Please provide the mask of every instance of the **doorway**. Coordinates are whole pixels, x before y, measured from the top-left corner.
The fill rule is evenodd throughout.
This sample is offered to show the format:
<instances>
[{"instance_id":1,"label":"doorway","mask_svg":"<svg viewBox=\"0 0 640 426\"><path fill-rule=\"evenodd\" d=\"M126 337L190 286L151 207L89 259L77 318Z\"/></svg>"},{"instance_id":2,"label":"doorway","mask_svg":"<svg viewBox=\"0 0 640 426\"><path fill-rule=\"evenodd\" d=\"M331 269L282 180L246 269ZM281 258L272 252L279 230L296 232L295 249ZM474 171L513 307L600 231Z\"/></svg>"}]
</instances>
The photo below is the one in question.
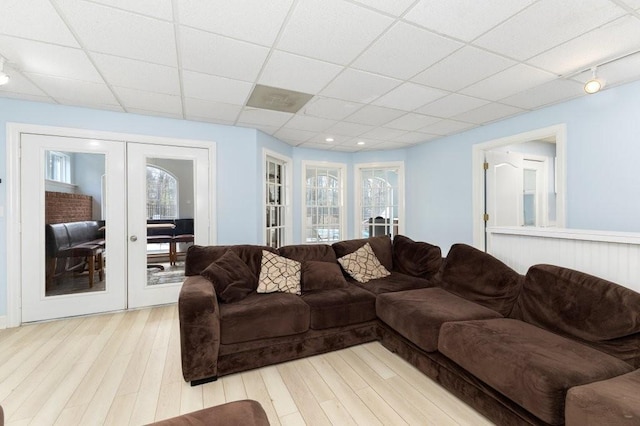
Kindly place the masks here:
<instances>
[{"instance_id":1,"label":"doorway","mask_svg":"<svg viewBox=\"0 0 640 426\"><path fill-rule=\"evenodd\" d=\"M19 187L13 193L19 207L14 218L23 232L9 232L8 243L21 247L16 267L9 267L8 274L18 281L9 281L8 327L27 322L171 303L175 303L184 277L184 259L186 248L195 243L206 245L214 241L213 216L214 184L209 164L215 164L214 147L211 142L191 141L135 136L141 142L128 142L133 138L129 135L90 132L93 137L87 139L83 130L46 128L45 132L29 132L24 129L40 126L12 125L14 132L9 131L8 152L17 147L21 154L13 169ZM166 204L154 207L149 195L158 189L150 187L148 173L150 166L165 170L177 180L172 193L175 209L165 210ZM164 241L157 245L152 230L163 229ZM79 207L69 200L80 202Z\"/></svg>"},{"instance_id":2,"label":"doorway","mask_svg":"<svg viewBox=\"0 0 640 426\"><path fill-rule=\"evenodd\" d=\"M546 221L540 210L544 205L544 200L538 195L531 197L531 187L527 188L529 193L520 192L517 197L511 199L510 206L514 209L521 209L515 212L513 217L524 218L526 204L529 221L536 211L536 226L552 226L560 228L565 227L566 173L566 125L562 124L473 145L472 150L472 177L473 243L475 247L481 250L486 250L486 226L507 226L487 222L492 219L486 215L488 204L492 196L487 190L487 184L491 187L492 183L485 180L486 171L485 166L487 153L494 151L509 151L509 147L517 147L535 141L555 144L555 157L550 159L547 165L548 175L547 183L540 182L541 174L536 173L535 181L538 188L544 188L548 186L553 193L553 199L549 198L547 202L548 215ZM523 169L537 170L536 165L530 161ZM529 154L527 158L533 161L540 160L539 156ZM532 177L531 172L527 172L528 179ZM524 186L524 174L522 177Z\"/></svg>"}]
</instances>

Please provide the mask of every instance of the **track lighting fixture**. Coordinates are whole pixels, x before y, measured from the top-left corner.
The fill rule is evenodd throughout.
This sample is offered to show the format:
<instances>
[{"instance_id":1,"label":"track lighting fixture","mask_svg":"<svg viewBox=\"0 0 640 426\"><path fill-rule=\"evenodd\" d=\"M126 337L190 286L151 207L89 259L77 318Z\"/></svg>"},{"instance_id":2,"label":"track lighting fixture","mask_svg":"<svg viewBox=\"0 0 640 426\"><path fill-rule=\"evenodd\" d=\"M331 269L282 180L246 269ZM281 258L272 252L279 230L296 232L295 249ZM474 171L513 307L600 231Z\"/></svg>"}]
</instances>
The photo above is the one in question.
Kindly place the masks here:
<instances>
[{"instance_id":1,"label":"track lighting fixture","mask_svg":"<svg viewBox=\"0 0 640 426\"><path fill-rule=\"evenodd\" d=\"M604 84L603 80L597 77L597 67L592 67L592 78L585 83L584 90L587 94L593 94L599 92L603 88Z\"/></svg>"},{"instance_id":2,"label":"track lighting fixture","mask_svg":"<svg viewBox=\"0 0 640 426\"><path fill-rule=\"evenodd\" d=\"M0 86L3 85L7 84L9 82L10 78L4 71L4 66L5 60L4 58L0 58Z\"/></svg>"}]
</instances>

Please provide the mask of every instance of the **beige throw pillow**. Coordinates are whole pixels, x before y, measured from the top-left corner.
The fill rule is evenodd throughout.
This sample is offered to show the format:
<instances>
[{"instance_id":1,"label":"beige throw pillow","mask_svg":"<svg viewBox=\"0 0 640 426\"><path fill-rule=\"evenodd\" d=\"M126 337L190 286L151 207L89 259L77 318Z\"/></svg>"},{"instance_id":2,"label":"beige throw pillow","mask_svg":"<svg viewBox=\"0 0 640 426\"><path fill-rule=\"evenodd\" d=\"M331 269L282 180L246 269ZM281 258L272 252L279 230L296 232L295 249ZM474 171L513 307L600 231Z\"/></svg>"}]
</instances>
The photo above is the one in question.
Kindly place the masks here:
<instances>
[{"instance_id":1,"label":"beige throw pillow","mask_svg":"<svg viewBox=\"0 0 640 426\"><path fill-rule=\"evenodd\" d=\"M283 292L301 295L301 263L297 261L283 257L263 249L262 254L261 267L258 284L257 292L262 293Z\"/></svg>"},{"instance_id":2,"label":"beige throw pillow","mask_svg":"<svg viewBox=\"0 0 640 426\"><path fill-rule=\"evenodd\" d=\"M391 274L380 262L375 255L369 243L366 243L364 246L354 252L338 258L338 261L343 268L357 281L361 283L365 283L373 279L382 278Z\"/></svg>"}]
</instances>

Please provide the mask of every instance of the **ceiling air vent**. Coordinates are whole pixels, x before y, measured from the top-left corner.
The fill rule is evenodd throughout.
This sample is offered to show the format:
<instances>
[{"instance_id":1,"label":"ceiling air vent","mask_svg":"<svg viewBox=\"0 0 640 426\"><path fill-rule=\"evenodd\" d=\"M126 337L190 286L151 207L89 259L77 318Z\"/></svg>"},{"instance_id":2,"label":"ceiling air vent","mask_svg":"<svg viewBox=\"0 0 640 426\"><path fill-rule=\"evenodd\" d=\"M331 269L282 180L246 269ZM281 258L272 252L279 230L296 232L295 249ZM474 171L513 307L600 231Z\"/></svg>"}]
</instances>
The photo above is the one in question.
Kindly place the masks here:
<instances>
[{"instance_id":1,"label":"ceiling air vent","mask_svg":"<svg viewBox=\"0 0 640 426\"><path fill-rule=\"evenodd\" d=\"M284 89L260 85L256 85L247 103L247 106L258 108L291 113L295 113L301 109L314 95Z\"/></svg>"}]
</instances>

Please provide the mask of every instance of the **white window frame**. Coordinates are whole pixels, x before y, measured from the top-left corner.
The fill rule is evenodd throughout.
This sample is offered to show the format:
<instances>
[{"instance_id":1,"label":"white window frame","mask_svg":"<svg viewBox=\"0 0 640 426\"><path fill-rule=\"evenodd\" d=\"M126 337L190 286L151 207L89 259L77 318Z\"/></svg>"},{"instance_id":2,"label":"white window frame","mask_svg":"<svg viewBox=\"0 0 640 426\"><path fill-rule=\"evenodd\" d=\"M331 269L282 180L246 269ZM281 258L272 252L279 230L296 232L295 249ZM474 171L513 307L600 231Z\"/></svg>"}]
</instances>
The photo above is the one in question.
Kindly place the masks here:
<instances>
[{"instance_id":1,"label":"white window frame","mask_svg":"<svg viewBox=\"0 0 640 426\"><path fill-rule=\"evenodd\" d=\"M291 244L292 238L292 205L291 201L292 175L293 170L292 163L292 159L267 149L263 149L263 161L262 184L263 192L262 197L263 203L262 227L261 225L264 245L271 246L271 242L267 239L267 231L272 228L267 225L267 209L269 206L267 201L268 191L267 172L268 174L267 163L270 160L274 160L282 165L284 177L282 182L283 188L282 194L284 198L281 202L280 206L284 209L284 221L278 226L282 229L284 234L279 246Z\"/></svg>"},{"instance_id":2,"label":"white window frame","mask_svg":"<svg viewBox=\"0 0 640 426\"><path fill-rule=\"evenodd\" d=\"M67 153L56 151L47 151L47 155L45 167L46 167L45 173L46 179L53 182L57 182L71 185L71 157ZM63 175L62 177L58 176L54 176L52 168L51 163L54 158L57 158L62 164L62 168L61 172Z\"/></svg>"},{"instance_id":3,"label":"white window frame","mask_svg":"<svg viewBox=\"0 0 640 426\"><path fill-rule=\"evenodd\" d=\"M386 162L364 163L355 164L354 166L355 212L354 217L355 221L354 226L355 238L362 238L361 229L362 223L369 218L362 217L363 204L362 195L362 187L361 183L363 170L376 169L398 169L398 223L397 234L403 235L405 231L405 168L404 161L396 161L394 162Z\"/></svg>"},{"instance_id":4,"label":"white window frame","mask_svg":"<svg viewBox=\"0 0 640 426\"><path fill-rule=\"evenodd\" d=\"M302 206L301 235L302 243L309 244L330 244L334 242L347 239L346 221L345 196L347 185L346 181L347 177L347 168L345 163L318 162L316 161L302 161L302 174L301 178L302 184ZM306 195L307 187L307 168L324 169L337 169L339 172L338 182L339 188L339 200L337 206L331 206L339 208L339 238L312 242L307 241L307 230L309 229L307 223L307 199Z\"/></svg>"}]
</instances>

